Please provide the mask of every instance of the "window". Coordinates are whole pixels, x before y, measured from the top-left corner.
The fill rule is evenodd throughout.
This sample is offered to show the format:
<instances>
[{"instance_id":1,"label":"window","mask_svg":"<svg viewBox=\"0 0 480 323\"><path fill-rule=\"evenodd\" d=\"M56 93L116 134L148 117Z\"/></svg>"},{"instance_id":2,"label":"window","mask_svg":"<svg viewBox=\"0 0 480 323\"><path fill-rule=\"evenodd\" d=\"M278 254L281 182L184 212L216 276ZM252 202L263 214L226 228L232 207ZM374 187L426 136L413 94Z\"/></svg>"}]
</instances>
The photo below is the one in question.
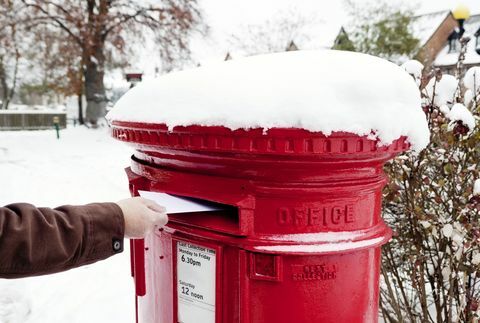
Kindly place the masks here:
<instances>
[{"instance_id":1,"label":"window","mask_svg":"<svg viewBox=\"0 0 480 323\"><path fill-rule=\"evenodd\" d=\"M448 53L454 53L459 51L460 49L460 41L459 43L460 36L459 32L456 30L452 32L448 38L448 42L449 46Z\"/></svg>"},{"instance_id":2,"label":"window","mask_svg":"<svg viewBox=\"0 0 480 323\"><path fill-rule=\"evenodd\" d=\"M480 28L475 34L475 49L478 55L479 54L480 56Z\"/></svg>"}]
</instances>

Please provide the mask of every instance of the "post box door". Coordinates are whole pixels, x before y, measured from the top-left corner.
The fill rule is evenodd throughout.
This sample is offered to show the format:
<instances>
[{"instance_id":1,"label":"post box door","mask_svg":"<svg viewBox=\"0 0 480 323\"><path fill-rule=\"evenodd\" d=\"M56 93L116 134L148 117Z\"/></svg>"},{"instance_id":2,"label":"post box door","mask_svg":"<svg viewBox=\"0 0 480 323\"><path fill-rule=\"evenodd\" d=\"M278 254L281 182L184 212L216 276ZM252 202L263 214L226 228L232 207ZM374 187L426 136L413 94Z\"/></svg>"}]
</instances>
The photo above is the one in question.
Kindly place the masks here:
<instances>
[{"instance_id":1,"label":"post box door","mask_svg":"<svg viewBox=\"0 0 480 323\"><path fill-rule=\"evenodd\" d=\"M185 240L174 237L172 247L173 262L174 310L175 322L184 323L215 323L221 321L221 294L222 288L221 284L222 270L221 266L222 250L220 246L201 241Z\"/></svg>"}]
</instances>

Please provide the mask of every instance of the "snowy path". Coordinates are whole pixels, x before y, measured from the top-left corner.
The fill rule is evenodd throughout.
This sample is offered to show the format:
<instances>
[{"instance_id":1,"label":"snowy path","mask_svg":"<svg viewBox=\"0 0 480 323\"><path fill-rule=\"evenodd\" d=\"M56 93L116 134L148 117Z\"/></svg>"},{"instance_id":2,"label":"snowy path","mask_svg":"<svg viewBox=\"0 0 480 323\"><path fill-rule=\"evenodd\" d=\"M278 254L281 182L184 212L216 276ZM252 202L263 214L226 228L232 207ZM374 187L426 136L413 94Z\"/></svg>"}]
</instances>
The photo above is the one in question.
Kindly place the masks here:
<instances>
[{"instance_id":1,"label":"snowy path","mask_svg":"<svg viewBox=\"0 0 480 323\"><path fill-rule=\"evenodd\" d=\"M91 130L77 127L61 131L61 139L57 141L54 131L13 132L0 132L0 206L15 202L28 202L36 205L53 207L63 204L80 204L92 202L115 201L128 196L128 184L123 169L129 165L129 158L132 152L129 147L110 138L106 130ZM127 249L124 253L95 264L55 275L15 280L0 279L0 323L29 323L122 322L134 323L134 300L133 283L130 276L129 253Z\"/></svg>"}]
</instances>

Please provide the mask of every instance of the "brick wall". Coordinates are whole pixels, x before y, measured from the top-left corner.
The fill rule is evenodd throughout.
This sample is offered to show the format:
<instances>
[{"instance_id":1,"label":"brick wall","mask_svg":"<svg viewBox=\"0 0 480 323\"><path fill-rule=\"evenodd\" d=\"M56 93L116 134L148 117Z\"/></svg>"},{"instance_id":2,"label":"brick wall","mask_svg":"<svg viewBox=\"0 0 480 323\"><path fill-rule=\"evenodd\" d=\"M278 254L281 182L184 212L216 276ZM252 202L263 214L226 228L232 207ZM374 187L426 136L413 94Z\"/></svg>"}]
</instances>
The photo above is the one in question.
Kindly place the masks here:
<instances>
[{"instance_id":1,"label":"brick wall","mask_svg":"<svg viewBox=\"0 0 480 323\"><path fill-rule=\"evenodd\" d=\"M447 43L449 36L452 32L458 25L457 21L454 19L452 14L449 14L432 36L418 53L417 58L424 64L426 68L430 68L432 66L433 62L438 54L441 50Z\"/></svg>"}]
</instances>

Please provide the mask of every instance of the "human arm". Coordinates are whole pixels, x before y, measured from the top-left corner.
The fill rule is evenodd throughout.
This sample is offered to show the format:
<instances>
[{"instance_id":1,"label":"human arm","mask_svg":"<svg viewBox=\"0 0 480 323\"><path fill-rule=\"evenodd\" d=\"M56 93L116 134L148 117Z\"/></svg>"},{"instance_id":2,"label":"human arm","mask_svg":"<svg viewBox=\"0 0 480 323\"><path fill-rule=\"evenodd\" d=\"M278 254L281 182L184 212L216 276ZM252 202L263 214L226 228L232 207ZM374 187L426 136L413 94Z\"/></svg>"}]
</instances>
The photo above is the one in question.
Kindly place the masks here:
<instances>
[{"instance_id":1,"label":"human arm","mask_svg":"<svg viewBox=\"0 0 480 323\"><path fill-rule=\"evenodd\" d=\"M38 208L30 204L23 203L13 204L0 208L0 278L14 278L32 276L53 273L92 263L109 257L123 250L123 238L142 238L156 226L164 226L168 219L164 208L149 200L137 197L123 200L116 203L96 203L78 206L62 206L54 209L46 208Z\"/></svg>"},{"instance_id":2,"label":"human arm","mask_svg":"<svg viewBox=\"0 0 480 323\"><path fill-rule=\"evenodd\" d=\"M121 208L116 203L95 203L79 206L66 205L54 209L46 208L38 208L30 204L19 203L0 207L0 277L7 278L14 278L53 273L92 263L106 258L123 250L123 239L125 227Z\"/></svg>"}]
</instances>

